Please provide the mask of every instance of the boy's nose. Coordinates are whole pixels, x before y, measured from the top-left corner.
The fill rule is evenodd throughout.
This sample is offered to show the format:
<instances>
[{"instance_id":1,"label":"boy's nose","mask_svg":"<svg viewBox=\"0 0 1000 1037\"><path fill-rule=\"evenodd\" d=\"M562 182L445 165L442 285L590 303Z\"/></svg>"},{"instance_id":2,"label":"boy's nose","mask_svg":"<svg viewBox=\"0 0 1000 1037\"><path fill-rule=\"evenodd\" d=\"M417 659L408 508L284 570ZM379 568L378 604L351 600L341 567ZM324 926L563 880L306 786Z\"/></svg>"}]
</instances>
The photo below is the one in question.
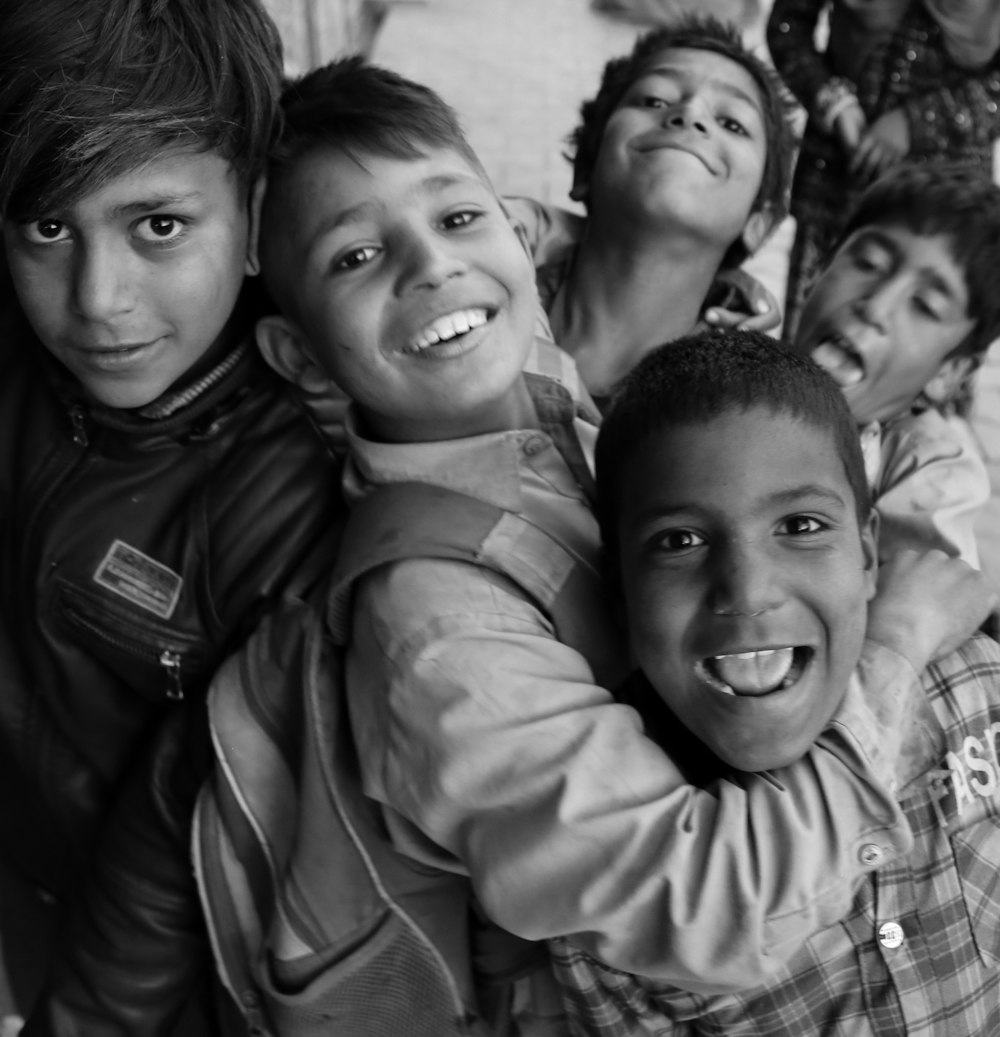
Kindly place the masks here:
<instances>
[{"instance_id":1,"label":"boy's nose","mask_svg":"<svg viewBox=\"0 0 1000 1037\"><path fill-rule=\"evenodd\" d=\"M874 285L858 300L857 311L862 320L884 335L888 332L893 311L899 303L903 286L893 279L889 279Z\"/></svg>"},{"instance_id":2,"label":"boy's nose","mask_svg":"<svg viewBox=\"0 0 1000 1037\"><path fill-rule=\"evenodd\" d=\"M134 307L135 293L131 267L127 257L111 247L81 247L77 260L74 282L76 310L85 318L92 321L106 321L118 315L129 312Z\"/></svg>"},{"instance_id":3,"label":"boy's nose","mask_svg":"<svg viewBox=\"0 0 1000 1037\"><path fill-rule=\"evenodd\" d=\"M768 560L765 552L749 544L737 544L721 554L716 565L709 603L713 613L720 616L744 617L760 615L773 610L781 604L782 596L773 565Z\"/></svg>"},{"instance_id":4,"label":"boy's nose","mask_svg":"<svg viewBox=\"0 0 1000 1037\"><path fill-rule=\"evenodd\" d=\"M686 128L693 129L701 133L708 133L707 115L702 104L698 103L696 99L688 98L668 108L665 122L669 126L676 128Z\"/></svg>"},{"instance_id":5,"label":"boy's nose","mask_svg":"<svg viewBox=\"0 0 1000 1037\"><path fill-rule=\"evenodd\" d=\"M447 241L433 233L412 235L406 247L406 258L404 267L403 284L404 288L436 288L465 271L466 265L455 249L450 247Z\"/></svg>"}]
</instances>

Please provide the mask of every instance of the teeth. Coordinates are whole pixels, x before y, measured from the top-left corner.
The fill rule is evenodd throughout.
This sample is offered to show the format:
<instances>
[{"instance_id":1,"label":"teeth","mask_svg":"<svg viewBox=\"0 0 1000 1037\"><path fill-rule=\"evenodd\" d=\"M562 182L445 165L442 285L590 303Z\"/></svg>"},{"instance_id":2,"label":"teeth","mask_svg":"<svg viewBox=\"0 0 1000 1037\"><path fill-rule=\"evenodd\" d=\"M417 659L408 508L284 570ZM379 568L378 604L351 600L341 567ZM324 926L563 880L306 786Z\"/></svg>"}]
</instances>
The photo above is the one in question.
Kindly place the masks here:
<instances>
[{"instance_id":1,"label":"teeth","mask_svg":"<svg viewBox=\"0 0 1000 1037\"><path fill-rule=\"evenodd\" d=\"M486 309L476 308L455 312L438 318L425 328L413 341L410 346L411 350L418 351L454 338L486 323L489 318Z\"/></svg>"},{"instance_id":2,"label":"teeth","mask_svg":"<svg viewBox=\"0 0 1000 1037\"><path fill-rule=\"evenodd\" d=\"M859 357L847 343L839 339L826 339L811 352L812 359L829 373L841 388L848 388L860 382L864 376L864 369Z\"/></svg>"},{"instance_id":3,"label":"teeth","mask_svg":"<svg viewBox=\"0 0 1000 1037\"><path fill-rule=\"evenodd\" d=\"M702 672L717 689L733 695L748 694L760 694L776 690L784 684L789 677L795 660L795 648L790 647L779 649L753 651L715 656L702 661Z\"/></svg>"}]
</instances>

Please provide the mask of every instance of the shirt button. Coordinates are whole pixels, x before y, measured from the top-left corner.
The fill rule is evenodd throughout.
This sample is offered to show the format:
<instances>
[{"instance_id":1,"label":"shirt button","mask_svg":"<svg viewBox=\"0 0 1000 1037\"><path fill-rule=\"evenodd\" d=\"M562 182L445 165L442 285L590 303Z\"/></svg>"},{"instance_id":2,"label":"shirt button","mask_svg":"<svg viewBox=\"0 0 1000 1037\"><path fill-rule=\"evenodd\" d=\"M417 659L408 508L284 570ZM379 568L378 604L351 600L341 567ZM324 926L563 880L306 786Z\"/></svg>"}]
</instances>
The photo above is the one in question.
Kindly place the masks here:
<instances>
[{"instance_id":1,"label":"shirt button","mask_svg":"<svg viewBox=\"0 0 1000 1037\"><path fill-rule=\"evenodd\" d=\"M895 949L903 944L905 937L902 927L896 922L890 921L882 924L878 930L878 939L881 945L888 949Z\"/></svg>"},{"instance_id":2,"label":"shirt button","mask_svg":"<svg viewBox=\"0 0 1000 1037\"><path fill-rule=\"evenodd\" d=\"M545 449L546 443L545 439L541 437L535 436L526 440L523 447L525 455L531 457L537 455Z\"/></svg>"},{"instance_id":3,"label":"shirt button","mask_svg":"<svg viewBox=\"0 0 1000 1037\"><path fill-rule=\"evenodd\" d=\"M788 33L790 30L790 24L785 21L779 23L778 29L782 33Z\"/></svg>"},{"instance_id":4,"label":"shirt button","mask_svg":"<svg viewBox=\"0 0 1000 1037\"><path fill-rule=\"evenodd\" d=\"M868 867L875 867L883 860L884 854L881 847L874 843L865 844L860 848L858 856L861 863Z\"/></svg>"},{"instance_id":5,"label":"shirt button","mask_svg":"<svg viewBox=\"0 0 1000 1037\"><path fill-rule=\"evenodd\" d=\"M911 62L916 60L917 54L913 49L910 49L905 52L905 56L907 60Z\"/></svg>"},{"instance_id":6,"label":"shirt button","mask_svg":"<svg viewBox=\"0 0 1000 1037\"><path fill-rule=\"evenodd\" d=\"M898 71L893 71L890 75L891 82L896 83L900 82L901 76Z\"/></svg>"},{"instance_id":7,"label":"shirt button","mask_svg":"<svg viewBox=\"0 0 1000 1037\"><path fill-rule=\"evenodd\" d=\"M823 170L826 165L825 159L819 158L815 160L815 168L819 170Z\"/></svg>"},{"instance_id":8,"label":"shirt button","mask_svg":"<svg viewBox=\"0 0 1000 1037\"><path fill-rule=\"evenodd\" d=\"M995 113L998 107L997 103L993 101L989 101L986 105L987 110L991 113Z\"/></svg>"}]
</instances>

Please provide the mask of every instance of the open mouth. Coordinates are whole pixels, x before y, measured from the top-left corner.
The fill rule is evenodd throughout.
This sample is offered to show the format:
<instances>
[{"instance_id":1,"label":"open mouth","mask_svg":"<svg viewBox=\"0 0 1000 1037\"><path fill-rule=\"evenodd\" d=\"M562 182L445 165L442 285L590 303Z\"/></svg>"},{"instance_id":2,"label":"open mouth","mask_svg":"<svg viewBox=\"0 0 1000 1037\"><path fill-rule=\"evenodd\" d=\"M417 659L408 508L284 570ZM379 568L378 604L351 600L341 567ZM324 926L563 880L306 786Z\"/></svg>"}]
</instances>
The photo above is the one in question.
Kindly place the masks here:
<instances>
[{"instance_id":1,"label":"open mouth","mask_svg":"<svg viewBox=\"0 0 1000 1037\"><path fill-rule=\"evenodd\" d=\"M812 359L832 376L840 387L844 389L857 385L864 379L865 373L864 362L851 340L840 334L836 333L823 338L811 352Z\"/></svg>"},{"instance_id":2,"label":"open mouth","mask_svg":"<svg viewBox=\"0 0 1000 1037\"><path fill-rule=\"evenodd\" d=\"M813 649L806 646L793 646L781 648L757 650L709 657L699 660L694 666L698 677L723 694L734 696L758 697L791 687L801 678L813 655Z\"/></svg>"},{"instance_id":3,"label":"open mouth","mask_svg":"<svg viewBox=\"0 0 1000 1037\"><path fill-rule=\"evenodd\" d=\"M406 346L405 351L412 354L419 354L443 344L454 343L472 331L487 324L495 315L496 311L480 307L455 311L437 318L428 325Z\"/></svg>"}]
</instances>

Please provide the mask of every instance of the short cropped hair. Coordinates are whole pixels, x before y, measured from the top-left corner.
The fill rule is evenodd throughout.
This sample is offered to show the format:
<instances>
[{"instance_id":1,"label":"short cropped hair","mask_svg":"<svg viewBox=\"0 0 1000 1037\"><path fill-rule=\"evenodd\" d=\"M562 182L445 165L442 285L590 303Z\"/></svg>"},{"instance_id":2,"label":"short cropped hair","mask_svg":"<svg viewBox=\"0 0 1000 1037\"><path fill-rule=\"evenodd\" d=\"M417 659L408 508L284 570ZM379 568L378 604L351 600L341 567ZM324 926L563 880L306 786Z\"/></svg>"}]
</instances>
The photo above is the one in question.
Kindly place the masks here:
<instances>
[{"instance_id":1,"label":"short cropped hair","mask_svg":"<svg viewBox=\"0 0 1000 1037\"><path fill-rule=\"evenodd\" d=\"M270 157L269 170L271 184L305 155L324 147L333 147L358 161L366 154L402 159L419 159L431 148L450 148L459 152L485 177L480 161L466 139L455 111L433 90L389 70L366 62L363 57L353 56L331 62L289 83L281 96L282 131Z\"/></svg>"},{"instance_id":2,"label":"short cropped hair","mask_svg":"<svg viewBox=\"0 0 1000 1037\"><path fill-rule=\"evenodd\" d=\"M278 31L258 0L4 0L0 17L0 216L17 221L38 218L91 192L168 148L183 147L216 152L230 162L244 192L263 170L275 128L282 73L282 49Z\"/></svg>"},{"instance_id":3,"label":"short cropped hair","mask_svg":"<svg viewBox=\"0 0 1000 1037\"><path fill-rule=\"evenodd\" d=\"M596 449L597 516L608 558L618 551L617 528L623 494L628 490L621 484L628 459L646 439L666 429L707 422L730 411L764 407L776 414L788 415L831 435L854 496L859 527L867 521L872 504L857 427L842 392L830 376L809 358L794 353L762 332L733 330L717 331L707 330L677 339L646 355L627 376L613 398L598 437Z\"/></svg>"},{"instance_id":4,"label":"short cropped hair","mask_svg":"<svg viewBox=\"0 0 1000 1037\"><path fill-rule=\"evenodd\" d=\"M993 340L1000 336L1000 293L997 289L997 273L1000 269L1000 189L986 172L971 164L931 162L926 164L901 166L880 178L864 192L849 218L837 248L853 233L871 225L898 226L922 236L945 236L949 242L953 259L963 269L968 297L967 317L975 321L974 329L951 355L981 357Z\"/></svg>"},{"instance_id":5,"label":"short cropped hair","mask_svg":"<svg viewBox=\"0 0 1000 1037\"><path fill-rule=\"evenodd\" d=\"M774 213L776 223L786 215L796 137L794 127L794 104L777 73L745 46L737 28L710 16L680 17L671 24L651 31L638 39L630 54L610 61L605 65L598 93L580 106L580 122L569 136L574 182L589 183L597 160L607 123L634 82L645 75L652 59L669 49L686 48L713 52L729 59L746 69L759 87L764 115L766 155L762 182L753 206L754 213L766 208ZM722 267L733 268L749 257L743 241L735 241L724 258Z\"/></svg>"}]
</instances>

